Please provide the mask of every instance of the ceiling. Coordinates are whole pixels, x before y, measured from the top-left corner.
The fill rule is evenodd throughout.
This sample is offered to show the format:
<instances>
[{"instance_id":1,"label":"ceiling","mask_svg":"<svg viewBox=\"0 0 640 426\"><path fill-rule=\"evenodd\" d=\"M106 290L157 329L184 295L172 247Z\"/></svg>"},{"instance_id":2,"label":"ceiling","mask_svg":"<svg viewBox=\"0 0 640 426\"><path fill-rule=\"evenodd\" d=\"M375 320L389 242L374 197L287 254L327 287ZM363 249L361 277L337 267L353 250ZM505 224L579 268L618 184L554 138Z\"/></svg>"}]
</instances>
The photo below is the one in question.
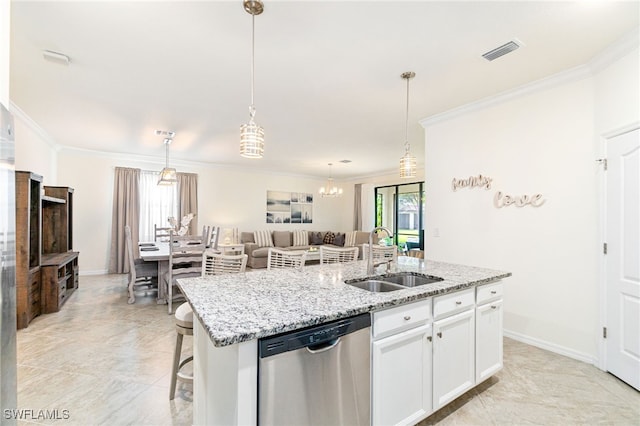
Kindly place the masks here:
<instances>
[{"instance_id":1,"label":"ceiling","mask_svg":"<svg viewBox=\"0 0 640 426\"><path fill-rule=\"evenodd\" d=\"M596 54L639 27L639 1L524 2L520 1L265 1L265 12L255 18L255 88L256 122L265 128L266 144L264 159L247 159L239 156L239 126L247 122L250 96L251 16L243 10L242 1L11 1L11 101L35 121L58 145L109 152L149 156L164 161L163 138L154 134L155 128L177 132L171 148L171 159L246 167L311 176L327 176L330 161L336 179L394 172L404 151L406 83L399 75L408 70L417 74L410 84L409 141L420 166L424 161L424 135L419 120L589 62ZM490 63L480 55L515 38L526 45ZM69 66L43 59L42 49L60 52L72 58Z\"/></svg>"}]
</instances>

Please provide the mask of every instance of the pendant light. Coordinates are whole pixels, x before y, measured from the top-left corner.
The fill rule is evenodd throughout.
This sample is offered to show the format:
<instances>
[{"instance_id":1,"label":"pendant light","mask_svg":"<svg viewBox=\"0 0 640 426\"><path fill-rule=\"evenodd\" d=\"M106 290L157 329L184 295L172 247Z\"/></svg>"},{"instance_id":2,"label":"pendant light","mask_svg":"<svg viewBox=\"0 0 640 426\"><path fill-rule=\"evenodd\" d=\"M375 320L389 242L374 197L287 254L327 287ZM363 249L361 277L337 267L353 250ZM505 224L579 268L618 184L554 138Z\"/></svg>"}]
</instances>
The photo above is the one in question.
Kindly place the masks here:
<instances>
[{"instance_id":1,"label":"pendant light","mask_svg":"<svg viewBox=\"0 0 640 426\"><path fill-rule=\"evenodd\" d=\"M405 154L400 160L400 178L410 178L416 176L416 157L410 153L410 145L408 139L408 128L409 106L409 80L416 76L414 72L405 72L400 76L407 81L406 111L405 132Z\"/></svg>"},{"instance_id":2,"label":"pendant light","mask_svg":"<svg viewBox=\"0 0 640 426\"><path fill-rule=\"evenodd\" d=\"M156 130L156 135L161 135L166 136L164 139L165 148L166 162L165 167L161 171L159 180L157 185L162 186L168 186L177 183L176 168L169 168L169 146L172 142L173 137L175 136L175 132L169 131Z\"/></svg>"},{"instance_id":3,"label":"pendant light","mask_svg":"<svg viewBox=\"0 0 640 426\"><path fill-rule=\"evenodd\" d=\"M320 188L318 193L323 197L337 197L342 196L343 192L342 188L337 187L334 183L332 176L331 170L332 166L332 163L328 163L330 170L329 176L325 186Z\"/></svg>"},{"instance_id":4,"label":"pendant light","mask_svg":"<svg viewBox=\"0 0 640 426\"><path fill-rule=\"evenodd\" d=\"M248 158L262 158L264 150L264 132L263 128L254 122L255 111L254 100L254 61L255 39L255 31L254 27L255 15L259 15L263 12L264 8L262 1L258 0L244 0L243 4L246 12L252 15L252 39L251 62L251 103L249 107L249 122L240 126L240 156Z\"/></svg>"}]
</instances>

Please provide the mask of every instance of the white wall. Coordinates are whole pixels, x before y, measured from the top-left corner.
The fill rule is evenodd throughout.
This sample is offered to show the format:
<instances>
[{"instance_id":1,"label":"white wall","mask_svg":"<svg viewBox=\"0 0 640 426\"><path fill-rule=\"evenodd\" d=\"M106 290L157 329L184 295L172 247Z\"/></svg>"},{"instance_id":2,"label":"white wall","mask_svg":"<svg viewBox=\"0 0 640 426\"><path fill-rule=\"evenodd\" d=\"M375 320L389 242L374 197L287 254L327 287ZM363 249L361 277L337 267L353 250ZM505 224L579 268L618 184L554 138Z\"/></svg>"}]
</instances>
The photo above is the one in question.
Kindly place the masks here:
<instances>
[{"instance_id":1,"label":"white wall","mask_svg":"<svg viewBox=\"0 0 640 426\"><path fill-rule=\"evenodd\" d=\"M25 114L15 104L11 103L11 111L14 117L15 135L15 162L16 170L24 170L33 172L43 176L43 185L57 185L57 153L55 144L42 129Z\"/></svg>"},{"instance_id":2,"label":"white wall","mask_svg":"<svg viewBox=\"0 0 640 426\"><path fill-rule=\"evenodd\" d=\"M325 184L325 180L298 176L279 175L257 172L246 169L172 162L178 171L198 173L198 197L199 201L198 226L209 225L224 227L238 227L240 231L253 231L257 229L287 230L295 229L347 231L351 229L353 210L353 185L343 185L344 195L340 198L322 198L315 195L313 206L313 223L304 225L290 224L266 224L266 191L271 190L307 192L316 194L319 187ZM136 159L122 155L109 155L88 151L62 149L58 154L58 185L74 187L74 250L80 251L80 273L103 273L107 270L110 245L114 170L116 166L137 167L146 170L160 170L163 166L162 162L140 158Z\"/></svg>"},{"instance_id":3,"label":"white wall","mask_svg":"<svg viewBox=\"0 0 640 426\"><path fill-rule=\"evenodd\" d=\"M596 131L598 135L615 130L633 123L637 123L640 118L640 53L637 47L610 66L598 73L595 80Z\"/></svg>"},{"instance_id":4,"label":"white wall","mask_svg":"<svg viewBox=\"0 0 640 426\"><path fill-rule=\"evenodd\" d=\"M0 0L0 103L4 105L8 110L9 106L9 100L10 74L9 76L10 67L9 63L10 59L10 0Z\"/></svg>"},{"instance_id":5,"label":"white wall","mask_svg":"<svg viewBox=\"0 0 640 426\"><path fill-rule=\"evenodd\" d=\"M609 129L627 125L638 120L638 50L634 51L594 75L583 72L587 68L575 70L573 79L566 73L554 84L541 85L536 91L520 90L517 95L505 95L502 102L487 102L481 107L469 106L468 112L458 110L448 118L444 116L425 121L426 153L427 223L425 235L426 256L432 259L490 267L513 272L505 286L505 334L595 364L598 358L601 243L600 190L601 168L595 160L601 156L600 134ZM541 207L508 207L497 209L492 202L497 190L514 195L541 193L546 201ZM479 174L494 178L491 190L462 188L454 192L451 188L452 178L465 178Z\"/></svg>"}]
</instances>

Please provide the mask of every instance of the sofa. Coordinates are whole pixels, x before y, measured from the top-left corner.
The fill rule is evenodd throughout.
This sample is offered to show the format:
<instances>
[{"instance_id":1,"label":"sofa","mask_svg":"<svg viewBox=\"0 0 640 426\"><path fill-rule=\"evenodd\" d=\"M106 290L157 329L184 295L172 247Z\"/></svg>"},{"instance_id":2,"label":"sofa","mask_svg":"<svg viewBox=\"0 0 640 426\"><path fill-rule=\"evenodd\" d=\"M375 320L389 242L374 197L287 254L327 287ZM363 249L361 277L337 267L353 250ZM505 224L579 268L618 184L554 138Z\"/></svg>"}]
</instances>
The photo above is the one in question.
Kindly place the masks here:
<instances>
[{"instance_id":1,"label":"sofa","mask_svg":"<svg viewBox=\"0 0 640 426\"><path fill-rule=\"evenodd\" d=\"M267 264L269 247L273 247L285 250L308 250L313 247L319 247L323 245L327 245L335 247L359 247L359 258L362 258L362 245L368 243L370 233L365 231L350 231L345 233L329 231L316 231L296 230L292 231L262 230L264 231L246 232L241 232L240 239L244 246L245 253L248 255L247 266L253 269L266 268ZM377 236L374 234L374 242L377 243Z\"/></svg>"}]
</instances>

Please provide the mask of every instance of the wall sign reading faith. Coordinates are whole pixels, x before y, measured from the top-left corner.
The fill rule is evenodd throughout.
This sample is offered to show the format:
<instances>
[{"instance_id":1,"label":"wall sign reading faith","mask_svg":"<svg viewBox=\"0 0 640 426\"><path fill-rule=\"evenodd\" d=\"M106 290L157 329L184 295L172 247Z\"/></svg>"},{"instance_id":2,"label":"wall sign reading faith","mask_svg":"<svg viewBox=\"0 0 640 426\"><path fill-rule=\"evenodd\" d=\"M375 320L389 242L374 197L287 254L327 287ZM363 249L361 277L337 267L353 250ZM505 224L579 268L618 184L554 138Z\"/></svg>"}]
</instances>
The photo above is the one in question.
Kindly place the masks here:
<instances>
[{"instance_id":1,"label":"wall sign reading faith","mask_svg":"<svg viewBox=\"0 0 640 426\"><path fill-rule=\"evenodd\" d=\"M483 187L488 191L491 187L492 178L481 175L476 176L472 176L466 179L458 179L454 178L452 181L452 188L454 192L459 188L467 187L471 188L476 187Z\"/></svg>"},{"instance_id":2,"label":"wall sign reading faith","mask_svg":"<svg viewBox=\"0 0 640 426\"><path fill-rule=\"evenodd\" d=\"M543 205L546 200L542 199L543 195L539 193L528 196L530 195L515 196L504 194L499 190L494 197L494 204L496 208L507 207L511 205L515 205L517 207L523 207L526 205L530 205L533 207L539 207Z\"/></svg>"}]
</instances>

